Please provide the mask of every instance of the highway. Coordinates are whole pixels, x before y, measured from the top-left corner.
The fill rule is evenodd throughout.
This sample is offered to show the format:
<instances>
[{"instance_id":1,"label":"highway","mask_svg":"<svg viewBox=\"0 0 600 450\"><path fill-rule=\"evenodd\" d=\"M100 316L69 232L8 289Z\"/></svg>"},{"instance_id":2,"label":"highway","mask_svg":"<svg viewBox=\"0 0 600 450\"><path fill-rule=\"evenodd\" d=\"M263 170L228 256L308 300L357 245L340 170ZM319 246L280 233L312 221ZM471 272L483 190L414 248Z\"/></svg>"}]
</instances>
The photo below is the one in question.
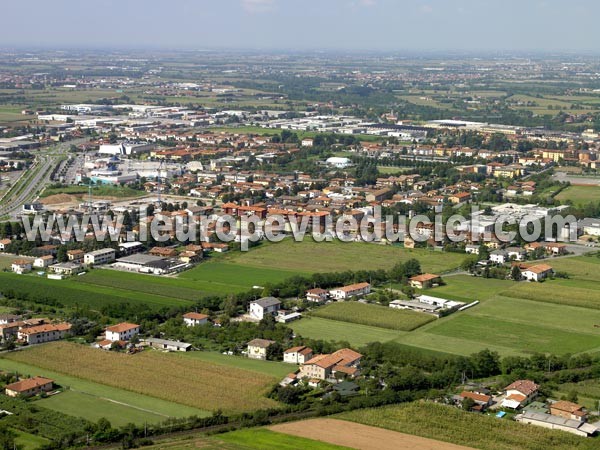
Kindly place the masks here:
<instances>
[{"instance_id":1,"label":"highway","mask_svg":"<svg viewBox=\"0 0 600 450\"><path fill-rule=\"evenodd\" d=\"M34 165L24 173L23 178L18 181L7 193L0 203L0 220L15 220L18 216L22 209L23 204L35 201L38 197L41 190L47 185L51 183L50 176L52 170L67 153L71 145L84 142L88 139L79 139L79 140L62 143L46 151L42 150L36 155L36 159ZM34 173L33 177L30 173Z\"/></svg>"}]
</instances>

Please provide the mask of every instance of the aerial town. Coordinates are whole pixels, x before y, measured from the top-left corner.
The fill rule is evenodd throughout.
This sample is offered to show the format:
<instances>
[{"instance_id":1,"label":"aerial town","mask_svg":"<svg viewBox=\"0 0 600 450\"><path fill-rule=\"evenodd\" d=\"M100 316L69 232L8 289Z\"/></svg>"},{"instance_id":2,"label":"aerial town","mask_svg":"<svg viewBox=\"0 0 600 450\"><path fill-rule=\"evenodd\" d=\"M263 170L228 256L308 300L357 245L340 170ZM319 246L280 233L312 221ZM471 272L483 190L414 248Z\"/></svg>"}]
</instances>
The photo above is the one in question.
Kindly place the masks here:
<instances>
[{"instance_id":1,"label":"aerial town","mask_svg":"<svg viewBox=\"0 0 600 450\"><path fill-rule=\"evenodd\" d=\"M244 51L164 45L134 49L146 30L130 36L132 46L82 36L81 49L51 41L46 48L31 44L9 19L8 27L21 41L0 48L0 447L25 450L150 448L299 449L596 449L600 432L600 61L584 52L502 50L486 52L469 43L444 53L431 44L405 52L392 45L381 51L362 50L355 35L340 49L323 33L324 50L303 45L295 22L279 48L251 40ZM210 17L229 15L266 27L268 18L282 20L293 10L276 0L245 0L236 8L189 6L190 17L202 17L208 30L218 30ZM372 20L398 8L373 0L344 5L336 0L349 24L358 27L357 13L376 36L404 31L377 30ZM442 13L436 1L412 12L417 24ZM141 14L151 23L157 23L153 0ZM316 2L309 0L302 16L316 18ZM543 13L554 18L562 6ZM339 14L322 5L324 16ZM598 7L582 0L592 14Z\"/></svg>"}]
</instances>

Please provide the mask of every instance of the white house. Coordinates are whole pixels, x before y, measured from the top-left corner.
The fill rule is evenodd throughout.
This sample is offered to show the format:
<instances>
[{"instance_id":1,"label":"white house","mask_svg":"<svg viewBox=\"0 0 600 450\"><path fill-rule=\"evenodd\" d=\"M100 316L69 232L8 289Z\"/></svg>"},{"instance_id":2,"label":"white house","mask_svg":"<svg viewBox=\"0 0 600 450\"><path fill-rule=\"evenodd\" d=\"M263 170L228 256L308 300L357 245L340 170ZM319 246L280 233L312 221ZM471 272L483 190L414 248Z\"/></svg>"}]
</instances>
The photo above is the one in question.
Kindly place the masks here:
<instances>
[{"instance_id":1,"label":"white house","mask_svg":"<svg viewBox=\"0 0 600 450\"><path fill-rule=\"evenodd\" d=\"M554 271L552 267L546 264L539 264L521 269L521 278L531 281L541 281L552 275Z\"/></svg>"},{"instance_id":2,"label":"white house","mask_svg":"<svg viewBox=\"0 0 600 450\"><path fill-rule=\"evenodd\" d=\"M303 140L302 138L301 145L304 147L312 147L314 143L313 139L311 138L304 138Z\"/></svg>"},{"instance_id":3,"label":"white house","mask_svg":"<svg viewBox=\"0 0 600 450\"><path fill-rule=\"evenodd\" d=\"M116 325L106 328L105 333L105 339L113 342L118 341L127 341L140 332L140 326L136 324L128 323L121 323Z\"/></svg>"},{"instance_id":4,"label":"white house","mask_svg":"<svg viewBox=\"0 0 600 450\"><path fill-rule=\"evenodd\" d=\"M498 249L491 252L490 255L489 260L493 262L498 264L502 264L506 263L509 259L508 252L502 249Z\"/></svg>"},{"instance_id":5,"label":"white house","mask_svg":"<svg viewBox=\"0 0 600 450\"><path fill-rule=\"evenodd\" d=\"M502 402L502 407L505 407L513 409L517 409L528 404L530 402L537 396L539 388L537 384L529 380L517 380L505 388L505 398Z\"/></svg>"},{"instance_id":6,"label":"white house","mask_svg":"<svg viewBox=\"0 0 600 450\"><path fill-rule=\"evenodd\" d=\"M9 239L4 239L0 240L0 251L5 251L10 244L11 244L11 240Z\"/></svg>"},{"instance_id":7,"label":"white house","mask_svg":"<svg viewBox=\"0 0 600 450\"><path fill-rule=\"evenodd\" d=\"M478 255L479 253L480 245L468 244L465 246L465 252L468 254L474 254Z\"/></svg>"},{"instance_id":8,"label":"white house","mask_svg":"<svg viewBox=\"0 0 600 450\"><path fill-rule=\"evenodd\" d=\"M506 250L508 257L509 260L521 261L525 259L527 254L526 250L522 248L518 247L508 247Z\"/></svg>"},{"instance_id":9,"label":"white house","mask_svg":"<svg viewBox=\"0 0 600 450\"><path fill-rule=\"evenodd\" d=\"M265 297L252 302L251 302L249 306L249 312L250 316L261 321L267 313L275 316L280 309L281 303L277 298L271 297Z\"/></svg>"},{"instance_id":10,"label":"white house","mask_svg":"<svg viewBox=\"0 0 600 450\"><path fill-rule=\"evenodd\" d=\"M190 312L183 315L183 317L184 323L188 326L192 326L203 325L207 323L208 323L208 315L194 312Z\"/></svg>"},{"instance_id":11,"label":"white house","mask_svg":"<svg viewBox=\"0 0 600 450\"><path fill-rule=\"evenodd\" d=\"M27 260L15 260L11 265L11 269L14 273L21 274L29 272L32 270L32 265L31 261Z\"/></svg>"},{"instance_id":12,"label":"white house","mask_svg":"<svg viewBox=\"0 0 600 450\"><path fill-rule=\"evenodd\" d=\"M264 339L254 339L248 343L247 354L248 358L254 359L267 360L267 350L275 341Z\"/></svg>"},{"instance_id":13,"label":"white house","mask_svg":"<svg viewBox=\"0 0 600 450\"><path fill-rule=\"evenodd\" d=\"M319 288L313 288L315 289L311 289L306 292L306 300L312 302L316 302L318 303L323 302L327 300L329 296L329 292L327 290Z\"/></svg>"},{"instance_id":14,"label":"white house","mask_svg":"<svg viewBox=\"0 0 600 450\"><path fill-rule=\"evenodd\" d=\"M106 249L101 249L84 254L84 263L87 265L99 265L109 263L115 261L116 253L114 249L110 248L104 248Z\"/></svg>"},{"instance_id":15,"label":"white house","mask_svg":"<svg viewBox=\"0 0 600 450\"><path fill-rule=\"evenodd\" d=\"M38 268L45 268L51 265L54 261L54 257L51 255L45 255L47 256L42 256L35 259L33 263L33 267Z\"/></svg>"},{"instance_id":16,"label":"white house","mask_svg":"<svg viewBox=\"0 0 600 450\"><path fill-rule=\"evenodd\" d=\"M364 282L362 283L358 283L330 290L331 297L337 300L344 300L353 297L357 296L366 295L371 292L371 284Z\"/></svg>"},{"instance_id":17,"label":"white house","mask_svg":"<svg viewBox=\"0 0 600 450\"><path fill-rule=\"evenodd\" d=\"M284 351L283 356L283 361L287 363L296 364L303 364L309 360L313 357L313 352L311 348L304 346L296 346L298 347L293 347Z\"/></svg>"}]
</instances>

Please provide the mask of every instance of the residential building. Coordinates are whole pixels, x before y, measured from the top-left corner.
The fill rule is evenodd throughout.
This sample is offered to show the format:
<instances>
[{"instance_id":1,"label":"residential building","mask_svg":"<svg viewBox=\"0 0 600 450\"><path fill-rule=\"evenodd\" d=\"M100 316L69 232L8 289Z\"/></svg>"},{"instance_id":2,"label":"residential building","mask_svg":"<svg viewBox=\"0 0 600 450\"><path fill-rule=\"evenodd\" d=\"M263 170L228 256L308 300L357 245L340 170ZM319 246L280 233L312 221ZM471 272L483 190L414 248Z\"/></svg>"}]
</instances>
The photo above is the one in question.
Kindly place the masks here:
<instances>
[{"instance_id":1,"label":"residential building","mask_svg":"<svg viewBox=\"0 0 600 450\"><path fill-rule=\"evenodd\" d=\"M270 346L275 343L275 341L264 339L255 339L247 343L247 354L248 358L263 360L267 360L267 351Z\"/></svg>"},{"instance_id":2,"label":"residential building","mask_svg":"<svg viewBox=\"0 0 600 450\"><path fill-rule=\"evenodd\" d=\"M42 392L50 392L53 388L54 380L43 377L37 376L31 378L23 379L14 383L9 384L5 386L5 394L10 397L29 397Z\"/></svg>"},{"instance_id":3,"label":"residential building","mask_svg":"<svg viewBox=\"0 0 600 450\"><path fill-rule=\"evenodd\" d=\"M25 327L20 328L17 335L18 339L25 342L30 345L54 341L62 339L69 333L71 326L69 323L60 323L56 324L43 324L35 326Z\"/></svg>"},{"instance_id":4,"label":"residential building","mask_svg":"<svg viewBox=\"0 0 600 450\"><path fill-rule=\"evenodd\" d=\"M371 292L371 287L370 283L364 282L360 283L357 283L330 290L329 292L332 298L336 300L345 300L353 297L366 295Z\"/></svg>"},{"instance_id":5,"label":"residential building","mask_svg":"<svg viewBox=\"0 0 600 450\"><path fill-rule=\"evenodd\" d=\"M208 315L194 312L190 312L183 315L184 322L187 326L191 326L204 325L208 323Z\"/></svg>"},{"instance_id":6,"label":"residential building","mask_svg":"<svg viewBox=\"0 0 600 450\"><path fill-rule=\"evenodd\" d=\"M517 380L505 388L505 397L502 403L502 407L513 409L517 409L530 403L538 394L539 386L531 380Z\"/></svg>"},{"instance_id":7,"label":"residential building","mask_svg":"<svg viewBox=\"0 0 600 450\"><path fill-rule=\"evenodd\" d=\"M409 279L411 287L419 289L428 289L439 283L441 281L441 277L439 275L426 273L427 274L423 274L414 276Z\"/></svg>"},{"instance_id":8,"label":"residential building","mask_svg":"<svg viewBox=\"0 0 600 450\"><path fill-rule=\"evenodd\" d=\"M140 332L140 326L136 324L128 323L121 323L108 327L105 331L105 336L106 340L115 341L127 341Z\"/></svg>"},{"instance_id":9,"label":"residential building","mask_svg":"<svg viewBox=\"0 0 600 450\"><path fill-rule=\"evenodd\" d=\"M315 289L311 289L306 292L306 300L312 302L321 303L319 302L324 302L328 299L329 295L329 293L327 290L319 288L313 288Z\"/></svg>"},{"instance_id":10,"label":"residential building","mask_svg":"<svg viewBox=\"0 0 600 450\"><path fill-rule=\"evenodd\" d=\"M15 260L11 265L11 269L14 273L21 274L27 273L31 271L32 269L32 262L28 260L21 259L19 260Z\"/></svg>"},{"instance_id":11,"label":"residential building","mask_svg":"<svg viewBox=\"0 0 600 450\"><path fill-rule=\"evenodd\" d=\"M584 423L587 419L587 412L584 407L575 403L567 401L562 400L550 403L549 410L551 415L562 417L562 418L572 420L576 420Z\"/></svg>"},{"instance_id":12,"label":"residential building","mask_svg":"<svg viewBox=\"0 0 600 450\"><path fill-rule=\"evenodd\" d=\"M296 364L303 364L312 358L313 352L311 348L304 346L296 346L298 347L293 347L284 351L283 356L283 361L287 363Z\"/></svg>"},{"instance_id":13,"label":"residential building","mask_svg":"<svg viewBox=\"0 0 600 450\"><path fill-rule=\"evenodd\" d=\"M281 303L277 298L271 297L264 297L250 303L249 306L249 313L251 317L256 319L261 320L268 314L275 316L280 309Z\"/></svg>"},{"instance_id":14,"label":"residential building","mask_svg":"<svg viewBox=\"0 0 600 450\"><path fill-rule=\"evenodd\" d=\"M82 250L77 249L75 250L68 250L67 253L67 257L69 262L78 263L83 263L84 259L85 252Z\"/></svg>"},{"instance_id":15,"label":"residential building","mask_svg":"<svg viewBox=\"0 0 600 450\"><path fill-rule=\"evenodd\" d=\"M47 255L36 258L33 263L33 267L37 268L41 268L44 269L51 265L54 261L54 257L51 255Z\"/></svg>"},{"instance_id":16,"label":"residential building","mask_svg":"<svg viewBox=\"0 0 600 450\"><path fill-rule=\"evenodd\" d=\"M11 243L12 241L9 239L3 239L1 240L0 241L0 251L2 252L6 251L8 247Z\"/></svg>"},{"instance_id":17,"label":"residential building","mask_svg":"<svg viewBox=\"0 0 600 450\"><path fill-rule=\"evenodd\" d=\"M115 261L116 253L114 249L110 248L104 248L106 249L101 249L84 254L84 263L87 265L98 265L110 263Z\"/></svg>"},{"instance_id":18,"label":"residential building","mask_svg":"<svg viewBox=\"0 0 600 450\"><path fill-rule=\"evenodd\" d=\"M345 348L337 351L331 354L324 354L315 356L303 364L300 368L300 377L305 378L323 380L330 379L336 375L336 373L352 377L358 375L360 368L361 354L350 349Z\"/></svg>"},{"instance_id":19,"label":"residential building","mask_svg":"<svg viewBox=\"0 0 600 450\"><path fill-rule=\"evenodd\" d=\"M489 260L497 264L502 264L506 263L509 259L508 253L506 250L502 249L498 249L491 252L490 253Z\"/></svg>"},{"instance_id":20,"label":"residential building","mask_svg":"<svg viewBox=\"0 0 600 450\"><path fill-rule=\"evenodd\" d=\"M532 266L521 269L521 277L526 280L539 282L551 276L554 272L553 268L546 264L538 264Z\"/></svg>"},{"instance_id":21,"label":"residential building","mask_svg":"<svg viewBox=\"0 0 600 450\"><path fill-rule=\"evenodd\" d=\"M85 269L83 265L79 263L75 262L67 262L63 263L52 264L49 268L50 271L58 275L65 275L70 276L78 274L84 271Z\"/></svg>"}]
</instances>

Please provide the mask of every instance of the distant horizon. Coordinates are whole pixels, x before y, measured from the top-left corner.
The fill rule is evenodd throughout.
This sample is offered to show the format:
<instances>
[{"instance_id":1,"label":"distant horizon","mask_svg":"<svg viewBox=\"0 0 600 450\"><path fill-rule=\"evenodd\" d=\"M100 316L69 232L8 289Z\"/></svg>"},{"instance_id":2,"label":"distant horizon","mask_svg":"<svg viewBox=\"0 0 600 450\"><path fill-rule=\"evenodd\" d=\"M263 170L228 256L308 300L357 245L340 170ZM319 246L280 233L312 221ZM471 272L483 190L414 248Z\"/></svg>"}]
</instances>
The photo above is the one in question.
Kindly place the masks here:
<instances>
[{"instance_id":1,"label":"distant horizon","mask_svg":"<svg viewBox=\"0 0 600 450\"><path fill-rule=\"evenodd\" d=\"M0 30L0 41L3 47L84 48L94 49L111 48L182 50L225 49L249 49L263 51L291 50L296 52L313 50L371 52L400 52L408 50L415 52L502 52L599 54L600 31L596 18L600 16L600 2L589 0L573 0L568 3L557 0L518 1L514 0L330 0L326 2L315 0L292 1L280 0L223 0L218 2L207 0L172 0L168 3L157 0L99 0L93 4L71 0L62 0L53 3L33 0L29 2L11 2L3 8L3 26Z\"/></svg>"}]
</instances>

